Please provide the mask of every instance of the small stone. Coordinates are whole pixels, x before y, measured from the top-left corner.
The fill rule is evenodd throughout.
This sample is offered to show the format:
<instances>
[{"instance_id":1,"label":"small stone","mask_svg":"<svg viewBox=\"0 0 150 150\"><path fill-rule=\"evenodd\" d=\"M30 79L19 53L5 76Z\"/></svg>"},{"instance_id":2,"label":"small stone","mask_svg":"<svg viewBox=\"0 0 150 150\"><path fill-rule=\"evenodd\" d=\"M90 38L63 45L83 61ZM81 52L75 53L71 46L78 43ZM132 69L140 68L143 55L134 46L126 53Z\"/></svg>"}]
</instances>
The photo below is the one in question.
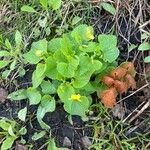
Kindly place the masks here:
<instances>
[{"instance_id":1,"label":"small stone","mask_svg":"<svg viewBox=\"0 0 150 150\"><path fill-rule=\"evenodd\" d=\"M69 147L67 148L71 147L71 142L69 138L67 137L65 137L63 143L64 148L65 147Z\"/></svg>"},{"instance_id":2,"label":"small stone","mask_svg":"<svg viewBox=\"0 0 150 150\"><path fill-rule=\"evenodd\" d=\"M15 150L28 150L27 146L19 143L19 141L16 141L16 143Z\"/></svg>"},{"instance_id":3,"label":"small stone","mask_svg":"<svg viewBox=\"0 0 150 150\"><path fill-rule=\"evenodd\" d=\"M3 102L1 103L5 102L6 99L8 95L8 93L5 89L1 88L0 89L0 102Z\"/></svg>"},{"instance_id":4,"label":"small stone","mask_svg":"<svg viewBox=\"0 0 150 150\"><path fill-rule=\"evenodd\" d=\"M83 136L85 137L81 137L83 138L81 139L84 147L86 149L88 149L92 144L88 137L87 136Z\"/></svg>"},{"instance_id":5,"label":"small stone","mask_svg":"<svg viewBox=\"0 0 150 150\"><path fill-rule=\"evenodd\" d=\"M125 110L121 103L120 104L116 104L116 105L112 110L113 116L116 117L117 117L122 120L124 118L125 114Z\"/></svg>"}]
</instances>

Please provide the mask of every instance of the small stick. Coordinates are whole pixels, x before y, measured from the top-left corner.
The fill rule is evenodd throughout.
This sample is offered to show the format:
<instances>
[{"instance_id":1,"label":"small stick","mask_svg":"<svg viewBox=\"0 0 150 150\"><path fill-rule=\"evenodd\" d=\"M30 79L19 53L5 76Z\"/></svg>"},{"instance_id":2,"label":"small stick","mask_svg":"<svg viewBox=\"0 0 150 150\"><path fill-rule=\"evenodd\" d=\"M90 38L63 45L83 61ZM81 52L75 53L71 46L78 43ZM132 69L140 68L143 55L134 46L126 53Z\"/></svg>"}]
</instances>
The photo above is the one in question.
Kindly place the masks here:
<instances>
[{"instance_id":1,"label":"small stick","mask_svg":"<svg viewBox=\"0 0 150 150\"><path fill-rule=\"evenodd\" d=\"M145 110L150 106L150 98L148 101L137 114L130 119L129 122L130 123L140 115L141 115L144 111Z\"/></svg>"},{"instance_id":2,"label":"small stick","mask_svg":"<svg viewBox=\"0 0 150 150\"><path fill-rule=\"evenodd\" d=\"M147 84L146 84L140 88L136 90L136 91L129 95L123 98L116 103L119 103L124 100L132 96L136 93L143 89L144 88L150 85L149 84L148 82Z\"/></svg>"},{"instance_id":3,"label":"small stick","mask_svg":"<svg viewBox=\"0 0 150 150\"><path fill-rule=\"evenodd\" d=\"M122 121L124 123L135 111L143 105L145 101L143 102L135 109Z\"/></svg>"}]
</instances>

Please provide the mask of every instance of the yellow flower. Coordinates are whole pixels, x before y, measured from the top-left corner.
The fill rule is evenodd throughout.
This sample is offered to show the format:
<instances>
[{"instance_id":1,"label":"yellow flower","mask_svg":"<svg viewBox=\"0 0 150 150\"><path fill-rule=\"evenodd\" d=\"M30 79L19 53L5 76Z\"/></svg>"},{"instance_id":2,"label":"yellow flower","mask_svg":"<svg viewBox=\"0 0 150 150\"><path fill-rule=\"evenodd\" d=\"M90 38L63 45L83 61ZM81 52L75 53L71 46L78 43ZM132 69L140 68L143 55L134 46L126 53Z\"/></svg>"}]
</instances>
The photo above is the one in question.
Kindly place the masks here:
<instances>
[{"instance_id":1,"label":"yellow flower","mask_svg":"<svg viewBox=\"0 0 150 150\"><path fill-rule=\"evenodd\" d=\"M76 101L81 101L80 97L81 99L81 95L79 94L74 94L72 95L71 96L71 100Z\"/></svg>"},{"instance_id":2,"label":"yellow flower","mask_svg":"<svg viewBox=\"0 0 150 150\"><path fill-rule=\"evenodd\" d=\"M41 57L42 55L42 51L41 50L37 50L35 54L37 55L35 56Z\"/></svg>"},{"instance_id":3,"label":"yellow flower","mask_svg":"<svg viewBox=\"0 0 150 150\"><path fill-rule=\"evenodd\" d=\"M88 27L87 30L87 34L86 32L87 38L88 38L93 40L94 38L94 36L91 28Z\"/></svg>"}]
</instances>

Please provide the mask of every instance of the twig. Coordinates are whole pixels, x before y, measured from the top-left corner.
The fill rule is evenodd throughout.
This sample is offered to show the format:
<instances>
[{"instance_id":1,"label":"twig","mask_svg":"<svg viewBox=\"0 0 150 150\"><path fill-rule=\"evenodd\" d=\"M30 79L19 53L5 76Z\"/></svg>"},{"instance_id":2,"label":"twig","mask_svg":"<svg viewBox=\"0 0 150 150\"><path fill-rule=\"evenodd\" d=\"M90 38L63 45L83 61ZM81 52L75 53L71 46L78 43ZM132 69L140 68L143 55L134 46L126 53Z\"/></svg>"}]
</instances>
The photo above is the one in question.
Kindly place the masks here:
<instances>
[{"instance_id":1,"label":"twig","mask_svg":"<svg viewBox=\"0 0 150 150\"><path fill-rule=\"evenodd\" d=\"M122 121L123 123L126 122L129 117L136 111L137 111L137 109L141 107L145 102L146 101L143 102L135 109Z\"/></svg>"},{"instance_id":2,"label":"twig","mask_svg":"<svg viewBox=\"0 0 150 150\"><path fill-rule=\"evenodd\" d=\"M138 116L144 112L144 110L146 110L150 105L150 98L148 101L137 114L130 119L129 122L130 123L138 117Z\"/></svg>"},{"instance_id":3,"label":"twig","mask_svg":"<svg viewBox=\"0 0 150 150\"><path fill-rule=\"evenodd\" d=\"M148 82L147 84L146 84L140 88L136 90L136 91L129 95L123 98L116 103L119 103L124 100L132 96L136 93L143 89L144 88L150 85L149 84Z\"/></svg>"}]
</instances>

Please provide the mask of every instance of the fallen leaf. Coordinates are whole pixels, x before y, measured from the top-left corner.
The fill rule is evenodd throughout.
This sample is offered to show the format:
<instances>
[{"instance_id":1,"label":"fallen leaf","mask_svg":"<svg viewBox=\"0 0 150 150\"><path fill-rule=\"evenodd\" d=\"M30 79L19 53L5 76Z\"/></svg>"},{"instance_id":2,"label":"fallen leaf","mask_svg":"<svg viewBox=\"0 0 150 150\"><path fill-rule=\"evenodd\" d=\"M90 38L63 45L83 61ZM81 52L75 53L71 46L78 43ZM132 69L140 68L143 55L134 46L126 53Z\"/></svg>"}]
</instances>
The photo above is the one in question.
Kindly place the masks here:
<instances>
[{"instance_id":1,"label":"fallen leaf","mask_svg":"<svg viewBox=\"0 0 150 150\"><path fill-rule=\"evenodd\" d=\"M136 89L136 82L134 78L129 74L128 73L125 77L125 81L127 84L128 88L132 88L132 90Z\"/></svg>"},{"instance_id":2,"label":"fallen leaf","mask_svg":"<svg viewBox=\"0 0 150 150\"><path fill-rule=\"evenodd\" d=\"M108 76L104 76L102 79L102 82L108 86L109 87L111 87L114 83L114 79Z\"/></svg>"},{"instance_id":3,"label":"fallen leaf","mask_svg":"<svg viewBox=\"0 0 150 150\"><path fill-rule=\"evenodd\" d=\"M3 102L1 103L5 102L6 99L8 95L8 93L5 89L1 88L0 89L0 102Z\"/></svg>"},{"instance_id":4,"label":"fallen leaf","mask_svg":"<svg viewBox=\"0 0 150 150\"><path fill-rule=\"evenodd\" d=\"M114 69L110 74L111 77L115 79L120 79L124 77L126 75L127 71L127 70L121 67L117 67L119 68Z\"/></svg>"},{"instance_id":5,"label":"fallen leaf","mask_svg":"<svg viewBox=\"0 0 150 150\"><path fill-rule=\"evenodd\" d=\"M118 92L118 93L123 94L121 93L126 93L128 88L126 83L118 80L115 80L114 85L114 86Z\"/></svg>"},{"instance_id":6,"label":"fallen leaf","mask_svg":"<svg viewBox=\"0 0 150 150\"><path fill-rule=\"evenodd\" d=\"M115 106L116 102L117 92L115 88L111 88L107 90L105 90L102 92L100 98L101 96L101 100L105 107L109 108L113 108Z\"/></svg>"}]
</instances>

